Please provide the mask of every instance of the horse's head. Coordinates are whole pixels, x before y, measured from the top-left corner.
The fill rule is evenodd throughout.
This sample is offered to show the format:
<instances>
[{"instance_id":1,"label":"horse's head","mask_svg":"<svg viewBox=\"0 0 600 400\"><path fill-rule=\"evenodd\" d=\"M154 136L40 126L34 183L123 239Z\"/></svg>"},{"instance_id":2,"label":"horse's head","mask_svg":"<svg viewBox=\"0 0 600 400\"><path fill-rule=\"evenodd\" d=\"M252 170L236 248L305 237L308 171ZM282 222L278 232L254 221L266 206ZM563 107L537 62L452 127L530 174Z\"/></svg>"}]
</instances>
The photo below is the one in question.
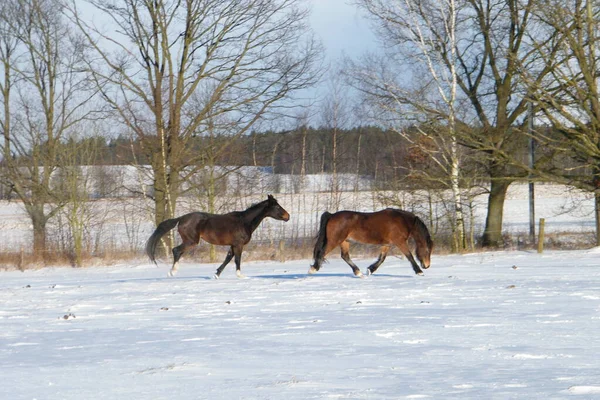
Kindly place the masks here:
<instances>
[{"instance_id":1,"label":"horse's head","mask_svg":"<svg viewBox=\"0 0 600 400\"><path fill-rule=\"evenodd\" d=\"M428 236L423 242L424 243L417 242L416 251L417 258L420 262L423 269L428 269L430 266L430 259L432 252L433 247L433 243Z\"/></svg>"},{"instance_id":2,"label":"horse's head","mask_svg":"<svg viewBox=\"0 0 600 400\"><path fill-rule=\"evenodd\" d=\"M430 258L432 253L433 247L433 242L429 233L427 227L420 218L416 217L415 220L413 232L411 234L416 244L416 252L417 258L421 264L423 269L428 269L430 266Z\"/></svg>"},{"instance_id":3,"label":"horse's head","mask_svg":"<svg viewBox=\"0 0 600 400\"><path fill-rule=\"evenodd\" d=\"M289 213L282 207L281 207L277 201L272 195L268 195L268 205L267 216L271 217L277 220L289 221L290 217Z\"/></svg>"}]
</instances>

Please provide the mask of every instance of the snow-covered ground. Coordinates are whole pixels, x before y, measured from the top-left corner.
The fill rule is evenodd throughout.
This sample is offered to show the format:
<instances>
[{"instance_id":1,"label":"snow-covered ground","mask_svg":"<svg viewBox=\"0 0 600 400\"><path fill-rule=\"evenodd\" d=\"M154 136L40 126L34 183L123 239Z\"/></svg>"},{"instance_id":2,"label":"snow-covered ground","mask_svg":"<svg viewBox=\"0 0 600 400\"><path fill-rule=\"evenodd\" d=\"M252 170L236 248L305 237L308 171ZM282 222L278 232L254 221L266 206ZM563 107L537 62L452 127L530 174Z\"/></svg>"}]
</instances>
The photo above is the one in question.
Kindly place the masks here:
<instances>
[{"instance_id":1,"label":"snow-covered ground","mask_svg":"<svg viewBox=\"0 0 600 400\"><path fill-rule=\"evenodd\" d=\"M349 267L334 254L318 275L306 276L310 260L242 263L247 279L237 279L231 264L219 280L211 279L217 264L198 264L184 258L178 277L166 278L169 266L163 263L158 268L142 260L135 264L78 269L66 268L0 272L0 400L107 399L503 399L600 399L600 248L580 251L535 253L516 251L432 256L432 267L422 276L415 276L406 260L389 256L377 275L362 279L353 276ZM568 192L562 187L548 185L536 188L536 216L546 218L547 232L593 232L593 203L579 192ZM307 234L312 235L322 206L318 197L310 205L305 198L277 196L292 215L291 222L266 221L256 234L277 237L288 234L293 226L306 224ZM520 234L528 230L526 185L513 185L505 204L505 231ZM10 203L0 206L3 246L16 246L30 229L18 203ZM486 211L482 201L475 210L478 221L482 222ZM363 270L374 260L355 258ZM141 229L137 240L145 241L148 233ZM360 201L365 208L376 207L371 201Z\"/></svg>"},{"instance_id":2,"label":"snow-covered ground","mask_svg":"<svg viewBox=\"0 0 600 400\"><path fill-rule=\"evenodd\" d=\"M0 399L11 399L439 399L600 399L600 250L561 252L497 252L432 257L432 267L422 276L415 276L406 260L390 256L378 274L364 279L354 278L349 267L335 257L316 275L306 276L309 260L281 263L265 262L246 263L241 266L248 279L235 279L234 266L229 266L218 281L210 278L217 265L183 263L176 278L167 278L168 266L144 264L82 269L61 268L0 272ZM373 260L355 259L363 269Z\"/></svg>"}]
</instances>

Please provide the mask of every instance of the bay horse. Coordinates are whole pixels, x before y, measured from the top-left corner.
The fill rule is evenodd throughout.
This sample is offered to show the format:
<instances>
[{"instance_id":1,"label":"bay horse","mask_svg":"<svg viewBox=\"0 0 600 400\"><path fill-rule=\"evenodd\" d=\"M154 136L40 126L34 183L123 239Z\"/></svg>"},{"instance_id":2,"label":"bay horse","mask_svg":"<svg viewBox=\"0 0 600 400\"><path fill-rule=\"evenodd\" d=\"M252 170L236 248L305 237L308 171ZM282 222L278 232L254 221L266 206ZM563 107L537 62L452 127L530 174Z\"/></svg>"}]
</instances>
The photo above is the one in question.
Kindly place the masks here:
<instances>
[{"instance_id":1,"label":"bay horse","mask_svg":"<svg viewBox=\"0 0 600 400\"><path fill-rule=\"evenodd\" d=\"M211 244L218 245L231 246L224 261L218 268L214 276L216 280L233 257L236 265L236 275L240 278L244 277L241 273L241 255L244 247L251 239L252 234L265 217L269 217L279 220L288 221L290 217L289 213L283 209L272 195L268 195L268 199L253 205L243 211L236 211L225 214L213 214L202 212L192 212L177 218L165 220L159 224L147 242L145 250L150 260L156 264L155 251L160 239L169 231L177 226L179 234L182 240L182 244L172 249L174 261L168 276L176 275L179 260L184 253L198 244L201 239Z\"/></svg>"},{"instance_id":2,"label":"bay horse","mask_svg":"<svg viewBox=\"0 0 600 400\"><path fill-rule=\"evenodd\" d=\"M310 268L308 274L315 274L321 267L326 255L339 245L341 249L341 257L352 269L355 276L364 277L359 268L354 264L349 255L350 240L367 244L382 245L380 254L376 262L369 266L367 270L368 275L375 273L384 261L391 246L395 245L406 257L410 262L415 273L423 276L423 272L416 262L409 248L408 239L412 237L416 244L416 255L423 269L429 269L433 243L426 226L420 218L410 212L398 209L388 208L383 210L372 213L348 211L340 211L332 214L328 212L323 213L320 220L320 226L314 250L314 263Z\"/></svg>"}]
</instances>

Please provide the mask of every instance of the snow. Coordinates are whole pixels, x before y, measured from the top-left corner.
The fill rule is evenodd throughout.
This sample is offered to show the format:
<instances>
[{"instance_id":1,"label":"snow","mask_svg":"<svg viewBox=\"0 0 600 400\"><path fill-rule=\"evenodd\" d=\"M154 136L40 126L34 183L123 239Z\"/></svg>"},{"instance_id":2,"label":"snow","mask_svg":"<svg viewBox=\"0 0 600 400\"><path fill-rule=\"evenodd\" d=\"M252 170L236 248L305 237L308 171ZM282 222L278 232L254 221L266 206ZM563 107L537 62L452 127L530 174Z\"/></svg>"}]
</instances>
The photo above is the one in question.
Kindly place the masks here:
<instances>
[{"instance_id":1,"label":"snow","mask_svg":"<svg viewBox=\"0 0 600 400\"><path fill-rule=\"evenodd\" d=\"M234 265L228 266L219 280L211 279L218 264L200 264L184 258L176 277L167 277L170 266L163 262L158 268L144 260L132 264L79 269L59 268L20 271L0 271L0 400L141 399L532 399L600 398L600 258L600 248L574 251L511 251L432 256L432 267L422 276L415 276L407 260L390 256L375 275L362 279L353 276L350 268L334 254L317 275L306 275L311 260L276 262L242 262L242 270L248 279L236 279ZM593 200L559 186L536 186L536 216L546 218L546 232L593 232ZM276 196L292 214L292 221L262 224L254 240L268 234L278 238L305 222L311 235L317 220L312 210L302 217L303 200ZM528 232L526 185L512 185L505 206L505 229L509 232ZM14 202L0 206L0 225L12 234L3 236L2 242L21 239L19 232L31 229ZM353 257L362 270L375 260ZM485 211L483 202L476 210L478 221L483 221ZM358 202L368 208L375 205L366 200Z\"/></svg>"},{"instance_id":2,"label":"snow","mask_svg":"<svg viewBox=\"0 0 600 400\"><path fill-rule=\"evenodd\" d=\"M310 260L242 263L242 269L248 279L237 279L231 264L218 280L211 279L217 264L182 263L177 277L167 278L169 266L145 264L80 269L62 268L0 272L0 367L2 371L1 399L452 399L525 399L600 398L600 337L600 262L597 248L590 251L490 252L461 255L434 255L431 268L422 276L414 275L407 260L390 256L376 274L364 279L354 277L349 267L335 256L315 275L306 275ZM363 271L373 260L355 258Z\"/></svg>"}]
</instances>

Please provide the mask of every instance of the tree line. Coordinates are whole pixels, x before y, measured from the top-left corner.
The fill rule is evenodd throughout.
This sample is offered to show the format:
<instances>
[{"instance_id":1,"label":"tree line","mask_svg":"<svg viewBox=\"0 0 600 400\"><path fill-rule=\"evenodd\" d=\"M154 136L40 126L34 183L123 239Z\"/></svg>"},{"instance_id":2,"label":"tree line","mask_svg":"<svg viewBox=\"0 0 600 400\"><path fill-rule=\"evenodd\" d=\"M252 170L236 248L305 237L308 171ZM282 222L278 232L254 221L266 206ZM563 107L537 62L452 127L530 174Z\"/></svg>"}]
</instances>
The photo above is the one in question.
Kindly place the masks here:
<instances>
[{"instance_id":1,"label":"tree line","mask_svg":"<svg viewBox=\"0 0 600 400\"><path fill-rule=\"evenodd\" d=\"M332 150L334 146L332 129L322 127L318 128L302 126L296 129L281 131L252 132L248 134L232 138L229 134L212 137L198 136L189 140L190 152L195 154L193 161L205 166L211 157L211 153L217 153L212 163L217 166L248 166L267 167L275 174L290 174L294 175L331 173L333 169ZM383 181L390 181L395 177L408 175L410 160L421 157L415 153L416 149L403 137L392 131L373 126L340 128L336 140L338 148L337 161L338 169L340 173L365 175ZM140 139L124 136L109 138L104 135L77 139L71 138L58 145L59 153L73 152L74 158L73 162L78 165L141 165L150 164L150 159L142 152L143 144ZM23 154L18 161L25 163L30 159L31 154ZM95 153L92 158L88 152L75 150L85 148ZM41 152L46 152L45 146L41 144Z\"/></svg>"},{"instance_id":2,"label":"tree line","mask_svg":"<svg viewBox=\"0 0 600 400\"><path fill-rule=\"evenodd\" d=\"M338 129L334 139L333 128L302 126L295 129L280 131L253 132L234 138L228 135L209 137L198 136L190 140L189 146L200 166L207 166L212 153L218 153L210 165L233 168L247 166L262 167L274 174L300 175L305 174L331 174L334 170L333 165L335 160L338 173L361 175L373 180L380 189L399 189L412 190L425 187L434 188L445 188L444 182L436 182L433 178L443 179L443 172L427 153L426 149L434 144L419 137L432 126L411 126L401 135L396 131L375 126L363 126ZM59 154L72 154L72 164L82 166L147 165L150 161L142 151L143 144L139 139L123 136L111 138L102 135L78 139L70 138L56 146ZM576 169L583 166L578 160L569 156L563 157L548 153L545 148L540 148L537 155L538 163L545 163L538 168L549 174L557 167ZM484 172L475 156L465 158L462 168L464 176L473 180L482 179ZM522 135L514 144L513 159L525 163L527 158L527 135ZM13 162L28 163L32 154L26 154ZM560 132L544 131L545 137L559 138ZM1 194L3 198L9 198L10 188L4 185ZM337 160L332 159L332 151L337 145ZM422 178L425 170L430 178L424 182ZM42 143L40 153L48 152ZM54 163L61 165L58 158ZM515 176L520 173L515 168Z\"/></svg>"}]
</instances>

